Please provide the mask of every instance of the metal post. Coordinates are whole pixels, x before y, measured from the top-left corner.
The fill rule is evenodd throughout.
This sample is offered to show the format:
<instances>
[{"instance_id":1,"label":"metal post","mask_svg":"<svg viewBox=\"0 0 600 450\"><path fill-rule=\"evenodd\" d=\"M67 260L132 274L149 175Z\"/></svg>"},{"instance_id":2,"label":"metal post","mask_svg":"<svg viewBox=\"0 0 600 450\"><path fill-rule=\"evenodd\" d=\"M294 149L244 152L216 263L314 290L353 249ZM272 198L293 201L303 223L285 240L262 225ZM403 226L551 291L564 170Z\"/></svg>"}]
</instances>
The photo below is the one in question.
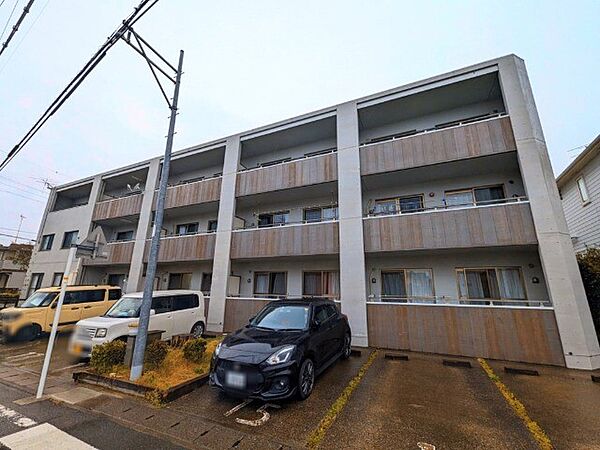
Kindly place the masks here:
<instances>
[{"instance_id":1,"label":"metal post","mask_svg":"<svg viewBox=\"0 0 600 450\"><path fill-rule=\"evenodd\" d=\"M137 336L132 360L132 364L130 374L130 380L135 381L142 375L144 358L148 331L151 307L154 281L160 244L160 236L163 222L164 204L166 195L170 164L171 155L177 110L178 99L184 52L181 49L180 54L173 99L170 107L171 111L169 128L160 180L149 259L147 265L142 304L140 309L140 313Z\"/></svg>"},{"instance_id":2,"label":"metal post","mask_svg":"<svg viewBox=\"0 0 600 450\"><path fill-rule=\"evenodd\" d=\"M36 396L37 400L42 397L44 389L56 335L62 307L68 282L70 278L71 267L77 251L77 248L74 244L70 249L61 286L60 292L56 306L51 331L43 364Z\"/></svg>"}]
</instances>

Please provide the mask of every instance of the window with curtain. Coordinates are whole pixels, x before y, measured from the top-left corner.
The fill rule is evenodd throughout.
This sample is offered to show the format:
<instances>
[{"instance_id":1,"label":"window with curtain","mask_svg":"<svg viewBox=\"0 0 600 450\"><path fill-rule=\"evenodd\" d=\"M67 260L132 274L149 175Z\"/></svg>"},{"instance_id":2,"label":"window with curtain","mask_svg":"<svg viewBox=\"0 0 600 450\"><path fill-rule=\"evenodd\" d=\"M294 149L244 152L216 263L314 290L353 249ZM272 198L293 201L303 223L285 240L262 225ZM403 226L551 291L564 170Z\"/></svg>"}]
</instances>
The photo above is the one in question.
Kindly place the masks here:
<instances>
[{"instance_id":1,"label":"window with curtain","mask_svg":"<svg viewBox=\"0 0 600 450\"><path fill-rule=\"evenodd\" d=\"M457 277L459 292L459 296L464 299L475 300L481 300L480 304L489 304L491 300L526 300L526 295L524 287L521 269L517 267L495 267L493 268L463 268L457 269Z\"/></svg>"},{"instance_id":2,"label":"window with curtain","mask_svg":"<svg viewBox=\"0 0 600 450\"><path fill-rule=\"evenodd\" d=\"M280 211L282 212L260 214L258 217L258 227L269 227L273 226L284 225L289 222L289 211Z\"/></svg>"},{"instance_id":3,"label":"window with curtain","mask_svg":"<svg viewBox=\"0 0 600 450\"><path fill-rule=\"evenodd\" d=\"M431 269L402 269L391 271L382 271L382 301L422 303L426 303L434 301L434 294L433 277Z\"/></svg>"},{"instance_id":4,"label":"window with curtain","mask_svg":"<svg viewBox=\"0 0 600 450\"><path fill-rule=\"evenodd\" d=\"M191 283L192 273L172 273L169 275L168 290L183 289L190 289Z\"/></svg>"},{"instance_id":5,"label":"window with curtain","mask_svg":"<svg viewBox=\"0 0 600 450\"><path fill-rule=\"evenodd\" d=\"M375 202L374 214L386 214L409 213L424 210L423 194L415 195L377 200Z\"/></svg>"},{"instance_id":6,"label":"window with curtain","mask_svg":"<svg viewBox=\"0 0 600 450\"><path fill-rule=\"evenodd\" d=\"M200 290L206 295L210 294L212 282L212 273L203 273L202 275L201 284L201 288Z\"/></svg>"},{"instance_id":7,"label":"window with curtain","mask_svg":"<svg viewBox=\"0 0 600 450\"><path fill-rule=\"evenodd\" d=\"M255 273L254 294L258 296L277 297L287 295L287 272L259 272Z\"/></svg>"},{"instance_id":8,"label":"window with curtain","mask_svg":"<svg viewBox=\"0 0 600 450\"><path fill-rule=\"evenodd\" d=\"M502 185L497 185L499 186L494 186L474 189L474 196L477 204L492 204L501 202L505 198L504 189Z\"/></svg>"},{"instance_id":9,"label":"window with curtain","mask_svg":"<svg viewBox=\"0 0 600 450\"><path fill-rule=\"evenodd\" d=\"M334 298L339 298L339 272L335 271L313 271L309 272L304 272L303 277L303 295L308 296L312 296Z\"/></svg>"},{"instance_id":10,"label":"window with curtain","mask_svg":"<svg viewBox=\"0 0 600 450\"><path fill-rule=\"evenodd\" d=\"M470 205L474 203L473 194L472 190L470 188L469 190L449 191L445 192L445 202L446 206L453 206Z\"/></svg>"},{"instance_id":11,"label":"window with curtain","mask_svg":"<svg viewBox=\"0 0 600 450\"><path fill-rule=\"evenodd\" d=\"M198 224L197 222L195 223L178 224L176 227L175 233L176 235L180 235L193 234L198 232Z\"/></svg>"}]
</instances>

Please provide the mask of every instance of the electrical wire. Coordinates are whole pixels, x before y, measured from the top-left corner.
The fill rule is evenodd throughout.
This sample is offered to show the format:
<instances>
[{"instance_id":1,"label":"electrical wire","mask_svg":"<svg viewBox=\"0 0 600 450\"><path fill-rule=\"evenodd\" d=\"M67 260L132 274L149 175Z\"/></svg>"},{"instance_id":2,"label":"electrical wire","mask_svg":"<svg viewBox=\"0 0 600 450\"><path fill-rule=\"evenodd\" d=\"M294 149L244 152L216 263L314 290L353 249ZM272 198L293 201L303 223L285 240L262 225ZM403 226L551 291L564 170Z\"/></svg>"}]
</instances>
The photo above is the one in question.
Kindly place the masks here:
<instances>
[{"instance_id":1,"label":"electrical wire","mask_svg":"<svg viewBox=\"0 0 600 450\"><path fill-rule=\"evenodd\" d=\"M1 40L8 26L16 8L20 0L16 0L12 10L0 35L0 40Z\"/></svg>"},{"instance_id":2,"label":"electrical wire","mask_svg":"<svg viewBox=\"0 0 600 450\"><path fill-rule=\"evenodd\" d=\"M47 198L48 197L41 195L43 194L38 194L34 192L27 191L22 188L18 186L15 186L9 183L3 182L5 181L0 180L0 186L10 187L12 189L21 192L30 196L32 196L41 200L46 200ZM15 191L10 191L13 192Z\"/></svg>"},{"instance_id":3,"label":"electrical wire","mask_svg":"<svg viewBox=\"0 0 600 450\"><path fill-rule=\"evenodd\" d=\"M4 52L10 42L18 30L25 17L29 12L31 7L35 0L29 0L29 1L24 8L21 15L13 27L11 32L7 38L7 40L2 44L2 48L0 48L0 56Z\"/></svg>"},{"instance_id":4,"label":"electrical wire","mask_svg":"<svg viewBox=\"0 0 600 450\"><path fill-rule=\"evenodd\" d=\"M34 191L39 194L46 195L48 194L47 190L39 189L26 184L13 179L2 175L0 175L0 182L2 182L2 180L11 182L12 183L22 186L25 188L29 189L32 191Z\"/></svg>"},{"instance_id":5,"label":"electrical wire","mask_svg":"<svg viewBox=\"0 0 600 450\"><path fill-rule=\"evenodd\" d=\"M37 199L25 196L11 191L0 189L0 192L5 193L16 196L33 201L43 204L47 203L39 199Z\"/></svg>"},{"instance_id":6,"label":"electrical wire","mask_svg":"<svg viewBox=\"0 0 600 450\"><path fill-rule=\"evenodd\" d=\"M0 233L0 236L13 238L22 240L26 241L35 242L37 241L35 239L25 238L19 237L15 235L6 234L4 233Z\"/></svg>"},{"instance_id":7,"label":"electrical wire","mask_svg":"<svg viewBox=\"0 0 600 450\"><path fill-rule=\"evenodd\" d=\"M7 165L33 137L50 118L50 117L56 113L65 102L76 90L85 79L102 60L115 43L140 19L159 1L157 0L142 0L134 10L108 38L102 46L94 53L92 57L76 75L67 86L49 106L40 118L18 143L11 149L5 159L0 165L0 171L4 169Z\"/></svg>"},{"instance_id":8,"label":"electrical wire","mask_svg":"<svg viewBox=\"0 0 600 450\"><path fill-rule=\"evenodd\" d=\"M28 231L16 229L4 227L0 227L0 230L8 231L13 232L17 232L26 234L30 234L37 235L37 232Z\"/></svg>"}]
</instances>

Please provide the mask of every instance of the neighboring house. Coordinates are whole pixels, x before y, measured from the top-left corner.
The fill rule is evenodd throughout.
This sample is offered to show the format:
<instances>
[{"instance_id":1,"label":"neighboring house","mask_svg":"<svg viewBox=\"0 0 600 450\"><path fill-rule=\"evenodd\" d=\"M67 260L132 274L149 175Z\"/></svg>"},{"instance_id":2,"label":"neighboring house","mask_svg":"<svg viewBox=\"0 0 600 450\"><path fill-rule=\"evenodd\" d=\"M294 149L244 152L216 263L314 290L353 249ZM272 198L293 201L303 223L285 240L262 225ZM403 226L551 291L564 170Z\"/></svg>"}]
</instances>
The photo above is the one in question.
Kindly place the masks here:
<instances>
[{"instance_id":1,"label":"neighboring house","mask_svg":"<svg viewBox=\"0 0 600 450\"><path fill-rule=\"evenodd\" d=\"M209 292L208 330L229 332L245 324L269 299L300 296L325 296L338 300L351 325L354 345L502 359L590 369L600 367L600 352L555 183L543 135L523 60L510 55L175 152L170 169L158 269L154 285L161 289L193 288ZM78 261L78 282L124 284L129 292L143 289L161 157L148 160L53 188L43 219L26 285L28 290L57 283L61 278L70 245L85 238L96 227L101 227L108 240L106 259Z\"/></svg>"},{"instance_id":2,"label":"neighboring house","mask_svg":"<svg viewBox=\"0 0 600 450\"><path fill-rule=\"evenodd\" d=\"M590 247L600 247L600 135L577 156L577 158L556 178L568 227L575 251L580 252Z\"/></svg>"},{"instance_id":3,"label":"neighboring house","mask_svg":"<svg viewBox=\"0 0 600 450\"><path fill-rule=\"evenodd\" d=\"M18 299L19 291L22 287L25 279L27 268L27 258L31 253L33 246L29 244L19 244L13 243L7 246L0 244L0 309L4 305Z\"/></svg>"}]
</instances>

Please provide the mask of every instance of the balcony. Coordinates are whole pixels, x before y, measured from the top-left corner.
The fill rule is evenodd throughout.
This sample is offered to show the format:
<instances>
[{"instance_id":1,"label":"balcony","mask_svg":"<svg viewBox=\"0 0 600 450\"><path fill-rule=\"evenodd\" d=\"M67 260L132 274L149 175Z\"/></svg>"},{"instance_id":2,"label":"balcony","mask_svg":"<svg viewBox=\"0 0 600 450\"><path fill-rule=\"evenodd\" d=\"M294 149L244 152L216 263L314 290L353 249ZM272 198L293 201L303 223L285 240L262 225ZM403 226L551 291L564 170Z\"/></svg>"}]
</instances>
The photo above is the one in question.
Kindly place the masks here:
<instances>
[{"instance_id":1,"label":"balcony","mask_svg":"<svg viewBox=\"0 0 600 450\"><path fill-rule=\"evenodd\" d=\"M416 212L391 215L365 217L364 223L365 252L381 252L428 249L464 248L538 244L528 200L521 198L513 198L490 204L463 205L455 207L429 209Z\"/></svg>"},{"instance_id":2,"label":"balcony","mask_svg":"<svg viewBox=\"0 0 600 450\"><path fill-rule=\"evenodd\" d=\"M360 148L361 170L361 175L368 175L399 170L457 160L477 157L512 151L517 151L509 117L505 116L500 116L493 118L466 124L459 124L448 128L428 130L412 135L364 145Z\"/></svg>"},{"instance_id":3,"label":"balcony","mask_svg":"<svg viewBox=\"0 0 600 450\"><path fill-rule=\"evenodd\" d=\"M173 262L188 262L212 260L214 256L215 238L215 233L201 233L190 235L162 237L158 258L158 262L162 263ZM147 240L144 257L144 261L148 260L151 240Z\"/></svg>"},{"instance_id":4,"label":"balcony","mask_svg":"<svg viewBox=\"0 0 600 450\"><path fill-rule=\"evenodd\" d=\"M237 180L236 195L239 197L261 193L288 189L330 182L337 180L337 156L335 152L325 154L306 157L269 166L251 169L238 173Z\"/></svg>"},{"instance_id":5,"label":"balcony","mask_svg":"<svg viewBox=\"0 0 600 450\"><path fill-rule=\"evenodd\" d=\"M232 235L231 259L238 259L272 257L301 256L335 254L339 253L338 221L325 222L300 224L291 224L266 228L257 228L234 231Z\"/></svg>"},{"instance_id":6,"label":"balcony","mask_svg":"<svg viewBox=\"0 0 600 450\"><path fill-rule=\"evenodd\" d=\"M102 266L124 264L130 264L131 262L133 251L135 241L126 241L124 242L111 242L107 243L106 248L107 258L89 259L84 259L84 265L91 266Z\"/></svg>"},{"instance_id":7,"label":"balcony","mask_svg":"<svg viewBox=\"0 0 600 450\"><path fill-rule=\"evenodd\" d=\"M92 220L97 221L106 220L121 217L134 216L140 214L143 196L143 194L138 194L130 195L119 198L98 202L95 206Z\"/></svg>"},{"instance_id":8,"label":"balcony","mask_svg":"<svg viewBox=\"0 0 600 450\"><path fill-rule=\"evenodd\" d=\"M165 205L165 209L181 207L186 206L219 201L221 189L221 176L176 185L168 187ZM154 202L156 203L156 196Z\"/></svg>"}]
</instances>

